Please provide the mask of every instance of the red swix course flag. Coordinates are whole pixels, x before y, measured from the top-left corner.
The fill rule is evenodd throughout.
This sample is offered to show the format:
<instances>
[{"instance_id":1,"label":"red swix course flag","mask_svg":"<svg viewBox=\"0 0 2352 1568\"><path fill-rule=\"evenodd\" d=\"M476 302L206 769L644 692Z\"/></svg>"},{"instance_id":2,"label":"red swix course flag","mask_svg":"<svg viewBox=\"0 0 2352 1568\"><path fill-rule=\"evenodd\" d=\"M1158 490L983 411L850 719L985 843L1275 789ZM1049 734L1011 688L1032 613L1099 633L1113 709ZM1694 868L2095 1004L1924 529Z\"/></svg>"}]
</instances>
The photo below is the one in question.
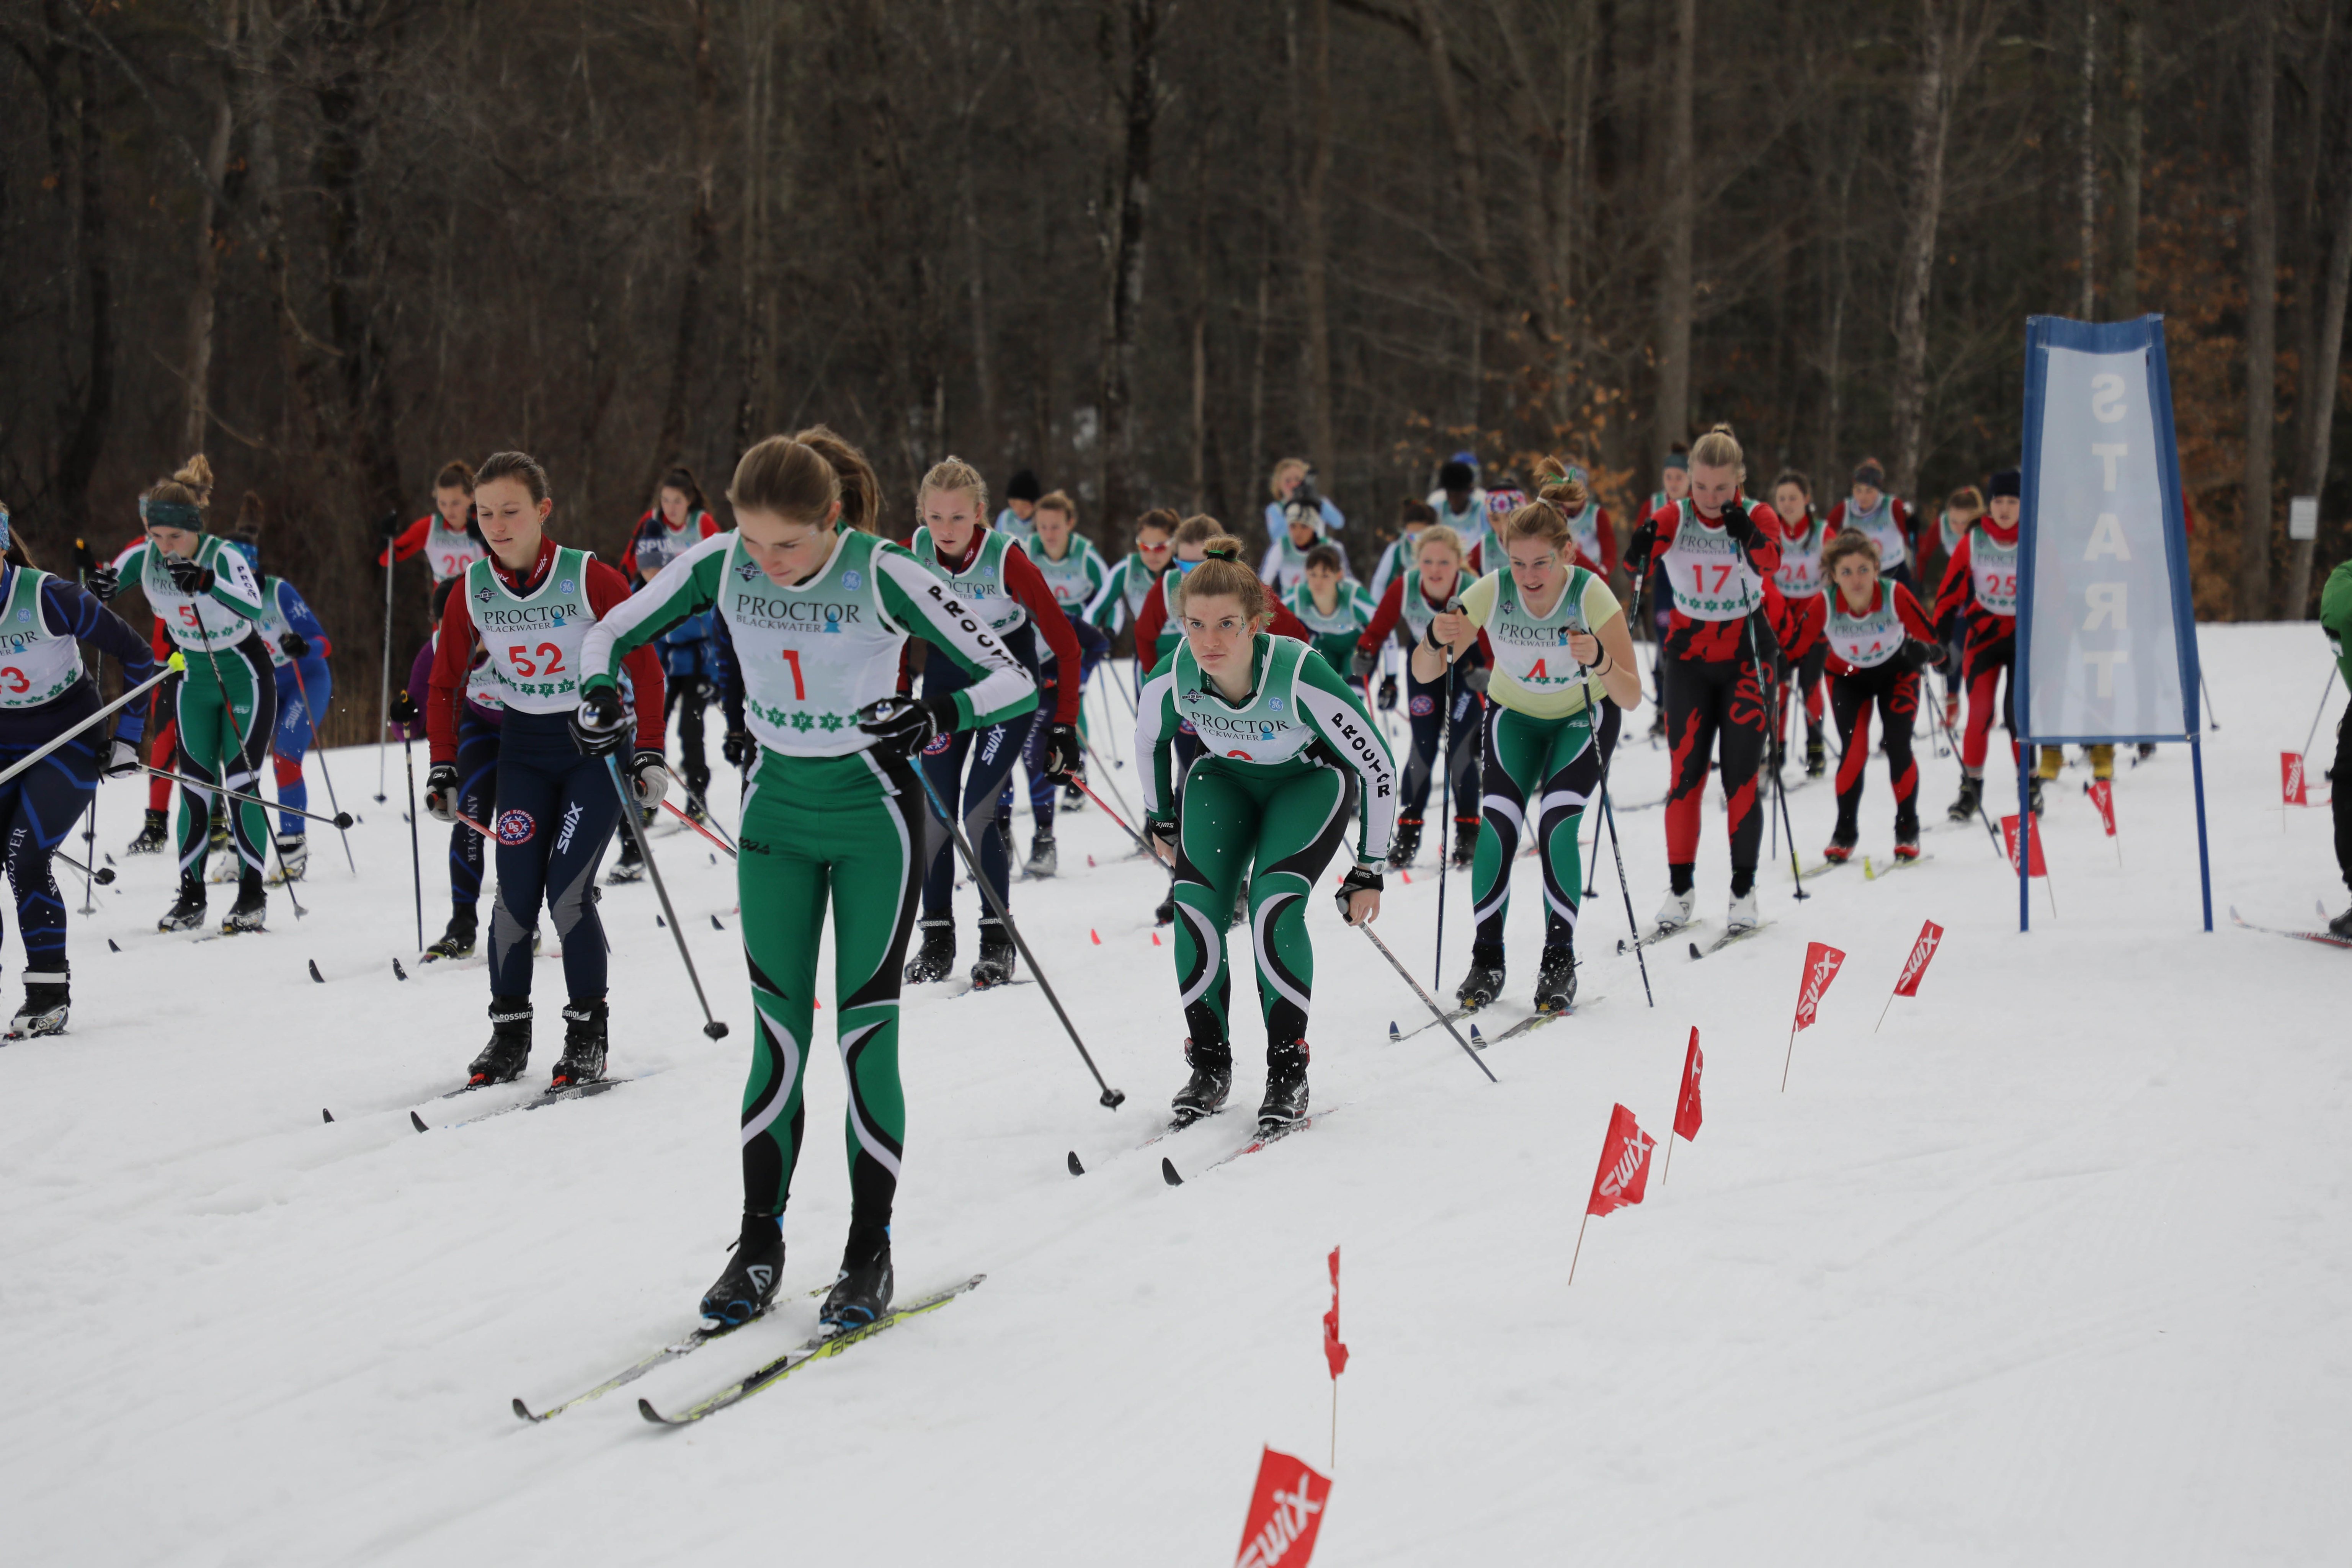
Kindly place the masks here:
<instances>
[{"instance_id":1,"label":"red swix course flag","mask_svg":"<svg viewBox=\"0 0 2352 1568\"><path fill-rule=\"evenodd\" d=\"M2028 877L2047 877L2047 871L2037 822L2025 834L2029 859ZM2019 859L2019 816L2008 816L2000 819L2001 831L2009 861L2014 870Z\"/></svg>"},{"instance_id":2,"label":"red swix course flag","mask_svg":"<svg viewBox=\"0 0 2352 1568\"><path fill-rule=\"evenodd\" d=\"M1587 1215L1604 1215L1622 1206L1639 1204L1643 1198L1654 1140L1641 1130L1633 1112L1620 1103L1614 1109L1588 1204Z\"/></svg>"},{"instance_id":3,"label":"red swix course flag","mask_svg":"<svg viewBox=\"0 0 2352 1568\"><path fill-rule=\"evenodd\" d=\"M1691 1031L1682 1084L1672 1131L1685 1141L1694 1141L1702 1124L1701 1079L1703 1062L1698 1030L1695 1026Z\"/></svg>"},{"instance_id":4,"label":"red swix course flag","mask_svg":"<svg viewBox=\"0 0 2352 1568\"><path fill-rule=\"evenodd\" d=\"M1808 944L1804 972L1795 1012L1792 1033L1809 1027L1814 1023L1821 1000L1844 962L1846 953L1823 942L1812 942Z\"/></svg>"},{"instance_id":5,"label":"red swix course flag","mask_svg":"<svg viewBox=\"0 0 2352 1568\"><path fill-rule=\"evenodd\" d=\"M2116 830L2114 808L2112 780L2095 780L2088 786L2089 795L2101 815L2106 837L2116 837Z\"/></svg>"},{"instance_id":6,"label":"red swix course flag","mask_svg":"<svg viewBox=\"0 0 2352 1568\"><path fill-rule=\"evenodd\" d=\"M1234 1568L1302 1568L1310 1561L1331 1482L1299 1459L1265 1447Z\"/></svg>"},{"instance_id":7,"label":"red swix course flag","mask_svg":"<svg viewBox=\"0 0 2352 1568\"><path fill-rule=\"evenodd\" d=\"M1335 1246L1328 1258L1332 1284L1332 1305L1323 1319L1323 1343L1330 1375L1335 1380L1344 1371L1349 1356L1348 1347L1339 1340L1339 1282L1340 1249Z\"/></svg>"},{"instance_id":8,"label":"red swix course flag","mask_svg":"<svg viewBox=\"0 0 2352 1568\"><path fill-rule=\"evenodd\" d=\"M1926 921L1895 987L1895 996L1916 997L1918 986L1944 933L1943 929L1931 921Z\"/></svg>"},{"instance_id":9,"label":"red swix course flag","mask_svg":"<svg viewBox=\"0 0 2352 1568\"><path fill-rule=\"evenodd\" d=\"M2308 805L2304 758L2299 752L2281 752L2283 805Z\"/></svg>"}]
</instances>

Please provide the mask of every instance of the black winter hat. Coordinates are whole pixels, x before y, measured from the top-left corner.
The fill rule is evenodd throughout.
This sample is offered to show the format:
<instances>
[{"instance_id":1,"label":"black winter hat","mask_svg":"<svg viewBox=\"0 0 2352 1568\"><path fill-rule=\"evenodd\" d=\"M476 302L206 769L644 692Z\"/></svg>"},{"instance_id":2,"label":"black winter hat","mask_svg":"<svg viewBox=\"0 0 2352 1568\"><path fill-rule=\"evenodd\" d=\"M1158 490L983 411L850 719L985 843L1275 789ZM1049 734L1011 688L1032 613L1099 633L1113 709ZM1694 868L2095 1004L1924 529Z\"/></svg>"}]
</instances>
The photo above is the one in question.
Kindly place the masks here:
<instances>
[{"instance_id":1,"label":"black winter hat","mask_svg":"<svg viewBox=\"0 0 2352 1568\"><path fill-rule=\"evenodd\" d=\"M1456 459L1449 460L1441 466L1438 476L1439 488L1445 490L1469 490L1475 488L1476 473L1468 463Z\"/></svg>"},{"instance_id":2,"label":"black winter hat","mask_svg":"<svg viewBox=\"0 0 2352 1568\"><path fill-rule=\"evenodd\" d=\"M1034 502L1041 499L1044 493L1039 480L1033 471L1025 468L1016 472L1008 482L1004 493L1007 500L1019 500Z\"/></svg>"},{"instance_id":3,"label":"black winter hat","mask_svg":"<svg viewBox=\"0 0 2352 1568\"><path fill-rule=\"evenodd\" d=\"M1989 499L2003 497L2021 498L2021 474L2017 468L1999 470L1990 476L1987 492Z\"/></svg>"}]
</instances>

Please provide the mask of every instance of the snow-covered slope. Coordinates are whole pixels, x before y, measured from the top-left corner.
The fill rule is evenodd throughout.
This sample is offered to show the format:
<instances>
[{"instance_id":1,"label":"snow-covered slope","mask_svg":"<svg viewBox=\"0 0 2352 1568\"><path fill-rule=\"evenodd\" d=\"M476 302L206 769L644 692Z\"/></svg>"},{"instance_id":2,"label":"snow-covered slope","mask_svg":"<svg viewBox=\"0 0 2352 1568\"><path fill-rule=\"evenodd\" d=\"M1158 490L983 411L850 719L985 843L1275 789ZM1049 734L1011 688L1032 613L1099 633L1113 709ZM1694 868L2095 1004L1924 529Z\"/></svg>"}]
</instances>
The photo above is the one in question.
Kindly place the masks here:
<instances>
[{"instance_id":1,"label":"snow-covered slope","mask_svg":"<svg viewBox=\"0 0 2352 1568\"><path fill-rule=\"evenodd\" d=\"M266 935L200 943L155 934L170 868L121 856L142 791L109 785L99 816L122 875L76 928L73 1032L0 1051L0 1556L23 1563L637 1563L688 1560L1165 1564L1230 1562L1262 1441L1325 1460L1331 1394L1318 1345L1326 1250L1343 1243L1349 1343L1323 1563L1411 1564L1645 1558L1677 1563L2319 1563L2352 1547L2352 1276L2346 1037L2352 955L2232 929L2226 909L2284 926L2341 903L2324 809L2280 812L2276 753L2301 745L2327 664L2312 626L2204 629L2217 731L2206 749L2218 930L2200 932L2188 752L2120 773L2121 865L2070 765L2045 820L2057 914L2037 887L2032 934L2018 934L2015 882L1979 829L1941 825L1958 770L1921 745L1930 863L1875 880L1842 869L1797 904L1784 866L1760 878L1770 931L1704 961L1654 948L1647 1005L1611 861L1585 913L1580 1015L1489 1051L1493 1086L1436 1030L1391 1045L1419 1004L1320 900L1313 1095L1338 1114L1248 1160L1202 1173L1245 1134L1231 1115L1138 1153L1182 1075L1170 954L1150 934L1160 882L1097 811L1063 818L1062 879L1015 888L1015 912L1127 1108L1107 1114L1036 987L907 1000L908 1149L895 1241L902 1298L984 1270L980 1290L685 1433L646 1426L633 1395L679 1405L808 1334L845 1226L838 1071L819 1053L776 1317L541 1428L508 1410L563 1397L685 1330L736 1228L736 1110L750 1024L727 868L688 836L656 842L730 1040L709 1043L649 885L609 889L615 1071L639 1079L599 1099L419 1135L411 1125L486 1108L437 1100L486 1037L483 970L418 965L399 755L379 806L372 751L331 756L361 874L318 838L301 921L278 892ZM1612 1101L1663 1132L1692 1025L1707 1049L1706 1127L1641 1206L1593 1222L1571 1289L1568 1257ZM1429 869L1392 885L1380 929L1427 984L1440 888ZM1780 1093L1790 1014L1808 938L1850 955ZM1646 920L1665 892L1660 812L1623 817L1634 910ZM1921 993L1871 1028L1923 917L1948 931ZM1499 1017L1525 1011L1541 897L1523 860L1512 979ZM1628 803L1663 794L1665 756L1635 739L1612 775ZM1699 909L1718 928L1727 894L1721 817L1709 806ZM1834 801L1821 783L1789 800L1808 862L1827 838ZM1448 879L1444 991L1467 957L1465 886ZM547 964L532 1083L553 1063L561 979ZM1874 764L1863 846L1884 861L1893 809ZM425 833L427 935L446 917L438 829ZM1240 1030L1239 1103L1259 1090L1255 1023ZM958 895L968 964L975 894ZM1194 1178L1170 1191L1158 1154Z\"/></svg>"}]
</instances>

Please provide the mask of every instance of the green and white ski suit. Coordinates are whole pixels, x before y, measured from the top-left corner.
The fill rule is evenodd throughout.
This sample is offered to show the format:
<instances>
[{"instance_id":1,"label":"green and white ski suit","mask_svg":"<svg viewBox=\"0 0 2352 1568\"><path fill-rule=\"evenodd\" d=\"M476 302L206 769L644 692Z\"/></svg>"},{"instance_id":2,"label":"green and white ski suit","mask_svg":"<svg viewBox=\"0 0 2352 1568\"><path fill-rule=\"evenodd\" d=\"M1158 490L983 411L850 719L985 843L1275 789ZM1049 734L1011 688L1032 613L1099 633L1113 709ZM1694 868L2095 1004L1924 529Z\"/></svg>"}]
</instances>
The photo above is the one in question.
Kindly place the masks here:
<instances>
[{"instance_id":1,"label":"green and white ski suit","mask_svg":"<svg viewBox=\"0 0 2352 1568\"><path fill-rule=\"evenodd\" d=\"M803 1133L803 1085L819 950L828 900L833 907L838 1042L849 1087L845 1132L852 1197L851 1251L878 1240L889 1222L903 1146L905 1109L897 1060L901 960L916 913L919 850L929 809L914 766L876 754L856 717L861 707L897 692L902 645L919 634L974 678L951 696L959 730L995 723L1034 710L1035 685L973 607L904 548L863 532L841 531L827 563L803 584L779 587L747 552L734 531L709 538L670 563L644 590L606 613L583 641L583 691L615 683L616 658L698 613L715 608L731 637L744 689L746 722L761 746L745 784L738 862L742 931L756 1022L752 1059L740 1117L746 1215L782 1215Z\"/></svg>"}]
</instances>

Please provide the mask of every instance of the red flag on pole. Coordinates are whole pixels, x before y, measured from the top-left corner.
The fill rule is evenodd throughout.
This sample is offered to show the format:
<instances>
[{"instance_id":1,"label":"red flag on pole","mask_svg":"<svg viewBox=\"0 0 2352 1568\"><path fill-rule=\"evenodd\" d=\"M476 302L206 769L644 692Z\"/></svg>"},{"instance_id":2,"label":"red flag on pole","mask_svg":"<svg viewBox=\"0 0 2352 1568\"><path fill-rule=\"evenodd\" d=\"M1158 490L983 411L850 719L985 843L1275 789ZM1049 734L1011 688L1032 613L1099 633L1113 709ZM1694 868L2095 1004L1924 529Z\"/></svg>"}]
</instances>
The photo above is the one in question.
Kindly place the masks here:
<instances>
[{"instance_id":1,"label":"red flag on pole","mask_svg":"<svg viewBox=\"0 0 2352 1568\"><path fill-rule=\"evenodd\" d=\"M1901 973L1874 1032L1881 1026L1895 996L1916 997L1926 970L1940 943L1945 931L1931 921L1926 921Z\"/></svg>"},{"instance_id":2,"label":"red flag on pole","mask_svg":"<svg viewBox=\"0 0 2352 1568\"><path fill-rule=\"evenodd\" d=\"M2088 794L2101 816L2106 836L2112 837L2116 836L2113 795L2113 780L2093 780L2088 786Z\"/></svg>"},{"instance_id":3,"label":"red flag on pole","mask_svg":"<svg viewBox=\"0 0 2352 1568\"><path fill-rule=\"evenodd\" d=\"M2026 833L2029 877L2047 878L2048 872L2036 821ZM2006 816L2000 820L2006 851L2012 870L2017 867L2019 857L2019 816Z\"/></svg>"},{"instance_id":4,"label":"red flag on pole","mask_svg":"<svg viewBox=\"0 0 2352 1568\"><path fill-rule=\"evenodd\" d=\"M1639 1204L1644 1195L1649 1162L1656 1142L1642 1131L1633 1112L1620 1103L1614 1109L1572 1258L1569 1283L1572 1283L1585 1227L1592 1215L1605 1215L1622 1206Z\"/></svg>"},{"instance_id":5,"label":"red flag on pole","mask_svg":"<svg viewBox=\"0 0 2352 1568\"><path fill-rule=\"evenodd\" d=\"M1348 1348L1339 1339L1339 1284L1340 1249L1335 1246L1328 1258L1332 1285L1332 1305L1324 1316L1324 1349L1331 1377L1336 1380L1345 1369L1349 1355Z\"/></svg>"},{"instance_id":6,"label":"red flag on pole","mask_svg":"<svg viewBox=\"0 0 2352 1568\"><path fill-rule=\"evenodd\" d=\"M1694 1026L1690 1034L1682 1084L1673 1126L1673 1133L1687 1141L1694 1141L1702 1124L1701 1080L1703 1065L1698 1029Z\"/></svg>"},{"instance_id":7,"label":"red flag on pole","mask_svg":"<svg viewBox=\"0 0 2352 1568\"><path fill-rule=\"evenodd\" d=\"M2299 752L2286 752L2281 753L2282 786L2283 805L2308 805L2304 758Z\"/></svg>"},{"instance_id":8,"label":"red flag on pole","mask_svg":"<svg viewBox=\"0 0 2352 1568\"><path fill-rule=\"evenodd\" d=\"M1785 1091L1792 1057L1795 1034L1815 1023L1820 1002L1845 960L1845 952L1821 942L1811 942L1808 946L1803 974L1784 1063L1782 1091Z\"/></svg>"},{"instance_id":9,"label":"red flag on pole","mask_svg":"<svg viewBox=\"0 0 2352 1568\"><path fill-rule=\"evenodd\" d=\"M1269 1448L1265 1449L1234 1568L1303 1568L1310 1561L1331 1483L1300 1460Z\"/></svg>"}]
</instances>

